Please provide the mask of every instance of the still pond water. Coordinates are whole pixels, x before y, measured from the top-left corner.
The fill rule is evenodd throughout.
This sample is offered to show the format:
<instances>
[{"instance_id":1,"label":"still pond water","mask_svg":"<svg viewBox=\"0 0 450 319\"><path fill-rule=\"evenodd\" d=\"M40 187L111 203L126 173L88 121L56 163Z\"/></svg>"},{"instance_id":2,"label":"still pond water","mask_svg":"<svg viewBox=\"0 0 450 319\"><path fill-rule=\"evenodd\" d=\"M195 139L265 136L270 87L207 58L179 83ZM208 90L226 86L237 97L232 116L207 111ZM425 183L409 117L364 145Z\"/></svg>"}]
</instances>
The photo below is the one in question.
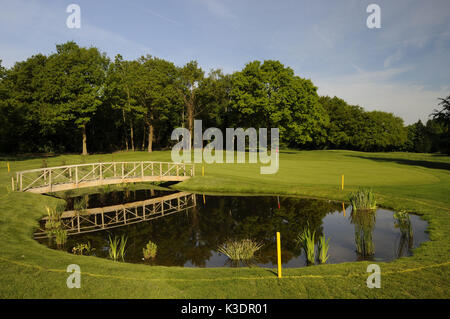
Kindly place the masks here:
<instances>
[{"instance_id":1,"label":"still pond water","mask_svg":"<svg viewBox=\"0 0 450 319\"><path fill-rule=\"evenodd\" d=\"M124 234L128 237L125 261L133 263L144 263L142 250L149 240L157 244L158 248L157 257L150 263L156 265L194 267L220 267L232 265L227 257L217 251L218 246L229 239L252 239L264 245L257 254L255 265L268 268L276 267L276 231L281 232L282 259L283 267L302 267L306 265L305 254L296 241L298 235L307 225L316 232L316 243L320 235L330 238L329 259L326 263L338 263L362 260L389 261L399 257L411 255L411 249L429 239L426 233L427 223L418 216L410 214L408 223L401 223L390 210L379 208L372 214L365 212L352 212L351 206L347 205L344 213L342 204L330 201L290 197L264 196L207 196L196 195L195 207L183 210L161 218L120 227L83 234L69 236L65 248L69 253L76 244L89 242L95 250L92 255L108 259L109 242L107 238ZM126 203L131 203L174 193L169 191L138 190L123 192L112 192L104 194L93 194L80 197L67 198L67 210L72 210L75 201L82 199L86 201L88 208L104 207ZM361 247L367 245L374 253L368 254L361 253ZM39 241L51 246L46 238Z\"/></svg>"}]
</instances>

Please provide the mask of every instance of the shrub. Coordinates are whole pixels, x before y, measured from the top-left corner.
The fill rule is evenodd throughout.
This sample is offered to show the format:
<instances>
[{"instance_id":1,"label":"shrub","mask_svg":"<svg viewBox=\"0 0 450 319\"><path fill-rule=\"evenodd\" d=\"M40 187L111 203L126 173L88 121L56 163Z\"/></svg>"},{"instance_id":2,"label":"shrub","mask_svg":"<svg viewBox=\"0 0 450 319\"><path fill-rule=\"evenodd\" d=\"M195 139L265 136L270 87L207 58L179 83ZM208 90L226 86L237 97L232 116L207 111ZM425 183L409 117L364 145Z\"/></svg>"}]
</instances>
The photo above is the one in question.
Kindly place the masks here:
<instances>
[{"instance_id":1,"label":"shrub","mask_svg":"<svg viewBox=\"0 0 450 319\"><path fill-rule=\"evenodd\" d=\"M157 245L151 241L149 241L146 246L147 247L143 248L143 255L146 260L155 258L157 251Z\"/></svg>"}]
</instances>

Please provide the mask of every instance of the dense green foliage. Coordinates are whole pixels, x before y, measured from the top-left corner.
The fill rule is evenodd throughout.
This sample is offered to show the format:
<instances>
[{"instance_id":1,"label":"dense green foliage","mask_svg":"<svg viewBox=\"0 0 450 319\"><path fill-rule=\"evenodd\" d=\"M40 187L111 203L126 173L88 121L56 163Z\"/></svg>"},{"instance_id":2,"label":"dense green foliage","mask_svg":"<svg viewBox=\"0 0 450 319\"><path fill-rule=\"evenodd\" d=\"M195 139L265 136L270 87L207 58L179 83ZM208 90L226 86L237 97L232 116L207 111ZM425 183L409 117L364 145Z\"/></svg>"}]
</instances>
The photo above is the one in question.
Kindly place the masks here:
<instances>
[{"instance_id":1,"label":"dense green foliage","mask_svg":"<svg viewBox=\"0 0 450 319\"><path fill-rule=\"evenodd\" d=\"M113 62L95 47L83 48L72 42L56 45L56 52L49 55L37 54L6 69L0 65L0 153L54 152L59 153L82 152L106 152L120 150L142 150L165 149L174 145L169 136L175 127L186 127L192 132L194 119L204 120L204 127L217 127L223 130L227 127L280 128L280 145L304 149L319 149L326 148L377 151L449 152L449 97L441 100L442 110L437 110L425 128L421 122L405 127L402 119L390 113L377 111L367 112L362 107L351 105L336 97L319 97L312 81L295 75L293 70L274 60L248 62L242 70L226 75L219 70L212 70L206 75L195 60L183 66L176 66L171 62L147 55L132 61L126 61L118 54Z\"/></svg>"}]
</instances>

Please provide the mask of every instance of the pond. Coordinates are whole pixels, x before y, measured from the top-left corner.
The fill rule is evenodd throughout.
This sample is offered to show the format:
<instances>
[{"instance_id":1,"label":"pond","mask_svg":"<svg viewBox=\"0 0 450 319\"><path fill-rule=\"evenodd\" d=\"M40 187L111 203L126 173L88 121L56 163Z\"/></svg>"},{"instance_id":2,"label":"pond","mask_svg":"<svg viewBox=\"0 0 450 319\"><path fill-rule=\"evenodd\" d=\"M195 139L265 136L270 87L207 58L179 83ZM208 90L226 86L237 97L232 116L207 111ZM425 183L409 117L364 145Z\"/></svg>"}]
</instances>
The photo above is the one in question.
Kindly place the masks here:
<instances>
[{"instance_id":1,"label":"pond","mask_svg":"<svg viewBox=\"0 0 450 319\"><path fill-rule=\"evenodd\" d=\"M387 209L379 208L372 213L363 211L352 212L351 206L347 204L344 211L342 202L281 196L212 196L208 195L180 193L190 200L180 201L175 191L147 190L102 193L67 198L67 211L71 211L80 202L84 202L88 211L99 212L96 208L120 207L125 203L131 213L135 202L137 215L143 213L142 203L150 208L152 200L164 197L171 198L172 203L163 207L168 214L155 219L132 223L134 217L129 213L124 217L130 224L118 223L112 224L115 228L104 226L104 230L85 228L94 231L78 234L75 228L63 248L70 253L75 245L82 243L90 243L95 250L90 254L107 259L109 255L109 237L127 235L125 262L148 263L155 265L193 267L223 267L235 265L224 255L218 252L218 247L228 240L251 239L262 244L252 265L269 268L276 267L277 258L276 249L276 232L281 232L282 261L283 267L302 267L306 265L305 254L297 240L299 234L307 226L315 232L316 248L319 235L329 238L329 258L327 263L339 263L363 260L388 261L404 256L410 256L412 249L428 239L426 232L427 223L418 216L409 214L403 220ZM157 244L157 256L150 262L143 260L143 249L149 240ZM53 244L46 238L40 238L40 242L54 248ZM118 214L108 218L113 221L119 220Z\"/></svg>"}]
</instances>

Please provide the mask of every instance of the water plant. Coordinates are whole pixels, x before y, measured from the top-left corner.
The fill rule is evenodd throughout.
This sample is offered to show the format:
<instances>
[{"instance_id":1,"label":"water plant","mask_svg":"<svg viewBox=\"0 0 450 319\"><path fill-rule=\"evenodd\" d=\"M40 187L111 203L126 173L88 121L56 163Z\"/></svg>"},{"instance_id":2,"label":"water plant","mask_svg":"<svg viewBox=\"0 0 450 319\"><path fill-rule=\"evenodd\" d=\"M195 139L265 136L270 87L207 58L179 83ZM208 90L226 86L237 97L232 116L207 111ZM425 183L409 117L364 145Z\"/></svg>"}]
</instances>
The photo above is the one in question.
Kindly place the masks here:
<instances>
[{"instance_id":1,"label":"water plant","mask_svg":"<svg viewBox=\"0 0 450 319\"><path fill-rule=\"evenodd\" d=\"M376 202L374 193L372 189L368 188L359 188L356 192L352 192L349 197L352 207L355 210L371 210L376 209Z\"/></svg>"},{"instance_id":2,"label":"water plant","mask_svg":"<svg viewBox=\"0 0 450 319\"><path fill-rule=\"evenodd\" d=\"M326 263L329 257L328 253L329 247L329 238L326 240L324 235L323 235L319 238L318 245L318 251L319 259L320 263Z\"/></svg>"},{"instance_id":3,"label":"water plant","mask_svg":"<svg viewBox=\"0 0 450 319\"><path fill-rule=\"evenodd\" d=\"M79 243L75 245L72 249L72 253L75 254L79 255L83 255L84 251L88 255L94 251L96 249L91 247L91 243L89 241L87 244Z\"/></svg>"},{"instance_id":4,"label":"water plant","mask_svg":"<svg viewBox=\"0 0 450 319\"><path fill-rule=\"evenodd\" d=\"M79 213L83 213L87 208L87 201L85 197L80 197L82 198L76 199L75 198L74 203L73 206L75 211Z\"/></svg>"},{"instance_id":5,"label":"water plant","mask_svg":"<svg viewBox=\"0 0 450 319\"><path fill-rule=\"evenodd\" d=\"M355 236L356 250L359 255L364 259L365 257L374 255L375 251L375 247L373 241L373 231L375 226L376 220L376 215L375 211L371 210L362 210L358 211L353 209L350 217L351 221L355 226Z\"/></svg>"},{"instance_id":6,"label":"water plant","mask_svg":"<svg viewBox=\"0 0 450 319\"><path fill-rule=\"evenodd\" d=\"M47 219L45 225L47 235L50 239L54 237L57 245L59 247L65 244L67 240L67 231L63 229L63 225L61 220L61 216L65 208L65 202L61 202L63 203L58 203L55 209L53 209L47 206L46 208L47 212Z\"/></svg>"},{"instance_id":7,"label":"water plant","mask_svg":"<svg viewBox=\"0 0 450 319\"><path fill-rule=\"evenodd\" d=\"M413 246L413 230L409 216L408 212L403 211L399 211L394 213L395 227L400 229L401 235L399 245L397 251L397 256L399 257L403 256L405 251L411 250Z\"/></svg>"},{"instance_id":8,"label":"water plant","mask_svg":"<svg viewBox=\"0 0 450 319\"><path fill-rule=\"evenodd\" d=\"M145 249L144 247L143 250L143 255L146 260L155 258L157 251L157 245L151 241L149 241L146 245Z\"/></svg>"},{"instance_id":9,"label":"water plant","mask_svg":"<svg viewBox=\"0 0 450 319\"><path fill-rule=\"evenodd\" d=\"M120 236L122 237L115 236L113 240L109 235L109 243L110 247L109 250L109 254L110 258L116 261L120 258L124 261L125 251L126 253L126 247L127 237L124 235Z\"/></svg>"},{"instance_id":10,"label":"water plant","mask_svg":"<svg viewBox=\"0 0 450 319\"><path fill-rule=\"evenodd\" d=\"M307 226L303 231L303 232L299 234L297 240L301 245L302 246L305 253L306 259L308 264L314 264L315 260L315 241L314 243L315 235L315 231L311 232L309 228L309 226Z\"/></svg>"},{"instance_id":11,"label":"water plant","mask_svg":"<svg viewBox=\"0 0 450 319\"><path fill-rule=\"evenodd\" d=\"M55 241L58 247L60 247L64 245L66 243L67 239L67 230L61 229L56 229L55 231L54 229Z\"/></svg>"},{"instance_id":12,"label":"water plant","mask_svg":"<svg viewBox=\"0 0 450 319\"><path fill-rule=\"evenodd\" d=\"M255 254L263 245L263 244L254 241L250 239L243 239L241 240L229 240L219 246L218 249L219 252L225 255L232 260L237 261L247 261L253 259Z\"/></svg>"}]
</instances>

